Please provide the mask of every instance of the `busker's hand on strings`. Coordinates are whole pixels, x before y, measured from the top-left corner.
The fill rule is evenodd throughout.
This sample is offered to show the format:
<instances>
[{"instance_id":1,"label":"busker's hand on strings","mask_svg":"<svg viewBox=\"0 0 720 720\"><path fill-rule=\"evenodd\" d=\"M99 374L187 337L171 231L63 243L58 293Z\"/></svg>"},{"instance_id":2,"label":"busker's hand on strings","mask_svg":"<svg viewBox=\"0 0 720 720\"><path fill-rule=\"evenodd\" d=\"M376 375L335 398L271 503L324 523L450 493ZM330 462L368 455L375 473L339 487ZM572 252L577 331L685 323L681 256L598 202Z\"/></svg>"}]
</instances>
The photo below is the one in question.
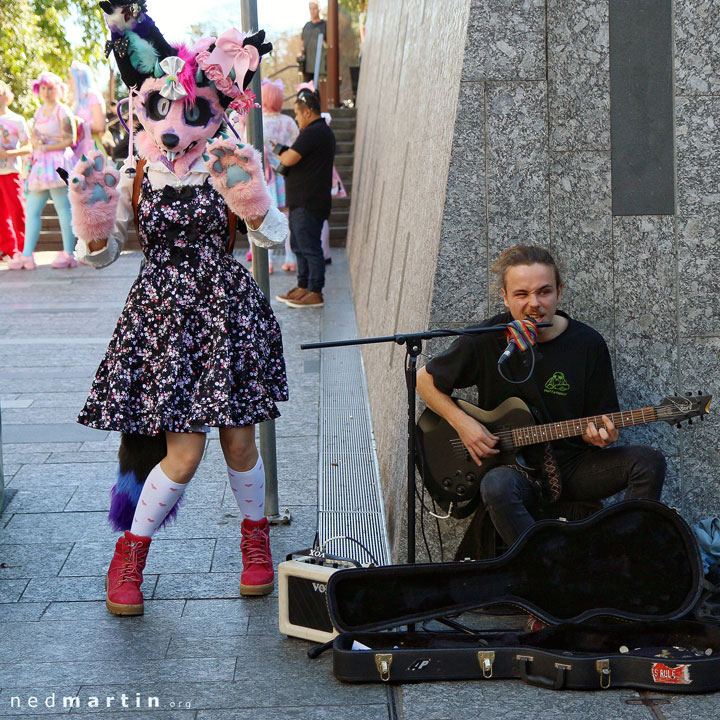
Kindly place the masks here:
<instances>
[{"instance_id":1,"label":"busker's hand on strings","mask_svg":"<svg viewBox=\"0 0 720 720\"><path fill-rule=\"evenodd\" d=\"M500 452L495 446L499 440L499 437L493 434L483 425L469 415L465 415L455 426L456 431L476 464L481 465L483 459L499 453Z\"/></svg>"},{"instance_id":2,"label":"busker's hand on strings","mask_svg":"<svg viewBox=\"0 0 720 720\"><path fill-rule=\"evenodd\" d=\"M594 423L590 423L587 427L585 432L582 437L585 442L600 448L604 448L609 446L617 441L619 434L613 422L607 415L602 415L602 420L603 426L598 429Z\"/></svg>"}]
</instances>

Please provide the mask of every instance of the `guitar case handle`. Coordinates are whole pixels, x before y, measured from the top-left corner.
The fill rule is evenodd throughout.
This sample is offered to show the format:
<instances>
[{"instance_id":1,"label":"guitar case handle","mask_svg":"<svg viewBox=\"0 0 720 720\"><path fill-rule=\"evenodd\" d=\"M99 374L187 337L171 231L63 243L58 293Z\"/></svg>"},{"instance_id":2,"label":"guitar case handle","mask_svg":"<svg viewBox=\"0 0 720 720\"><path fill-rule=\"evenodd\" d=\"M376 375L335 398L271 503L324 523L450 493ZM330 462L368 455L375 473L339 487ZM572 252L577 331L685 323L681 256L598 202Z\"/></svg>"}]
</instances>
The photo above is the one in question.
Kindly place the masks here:
<instances>
[{"instance_id":1,"label":"guitar case handle","mask_svg":"<svg viewBox=\"0 0 720 720\"><path fill-rule=\"evenodd\" d=\"M532 656L519 655L515 657L519 664L519 678L528 684L545 689L560 690L565 686L566 672L572 668L571 664L555 663L556 673L554 678L529 673L530 665L534 659Z\"/></svg>"}]
</instances>

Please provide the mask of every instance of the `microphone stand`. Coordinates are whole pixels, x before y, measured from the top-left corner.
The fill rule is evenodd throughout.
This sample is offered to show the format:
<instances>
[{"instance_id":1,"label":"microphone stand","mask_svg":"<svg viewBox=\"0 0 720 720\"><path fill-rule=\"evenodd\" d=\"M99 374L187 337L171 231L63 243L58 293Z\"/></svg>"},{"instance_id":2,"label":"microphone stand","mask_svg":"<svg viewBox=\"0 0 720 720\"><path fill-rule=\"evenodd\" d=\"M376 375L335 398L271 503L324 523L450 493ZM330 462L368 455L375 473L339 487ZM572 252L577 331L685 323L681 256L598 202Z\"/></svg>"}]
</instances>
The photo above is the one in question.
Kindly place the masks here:
<instances>
[{"instance_id":1,"label":"microphone stand","mask_svg":"<svg viewBox=\"0 0 720 720\"><path fill-rule=\"evenodd\" d=\"M477 335L492 332L506 332L507 324L497 325L455 330L447 329L429 330L424 332L408 333L384 336L305 344L300 345L301 350L390 342L405 345L406 351L405 374L408 399L408 416L407 435L408 439L407 460L408 479L407 484L407 562L411 564L415 563L415 520L416 514L415 493L416 489L415 480L416 438L415 430L416 418L416 379L417 357L421 354L424 340L441 337L468 335ZM549 327L551 322L536 323L538 328Z\"/></svg>"}]
</instances>

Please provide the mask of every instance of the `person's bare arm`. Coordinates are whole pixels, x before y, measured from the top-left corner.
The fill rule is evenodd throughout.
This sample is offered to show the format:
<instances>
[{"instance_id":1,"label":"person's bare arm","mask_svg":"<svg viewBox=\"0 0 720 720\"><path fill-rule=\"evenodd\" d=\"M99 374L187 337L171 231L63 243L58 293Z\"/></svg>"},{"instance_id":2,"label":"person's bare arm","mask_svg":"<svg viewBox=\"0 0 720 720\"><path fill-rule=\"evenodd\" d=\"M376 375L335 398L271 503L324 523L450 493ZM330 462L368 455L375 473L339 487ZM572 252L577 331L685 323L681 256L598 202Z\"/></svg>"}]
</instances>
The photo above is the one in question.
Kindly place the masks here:
<instances>
[{"instance_id":1,"label":"person's bare arm","mask_svg":"<svg viewBox=\"0 0 720 720\"><path fill-rule=\"evenodd\" d=\"M436 388L431 374L423 367L417 372L417 390L421 397L429 408L444 419L454 428L473 459L478 465L482 465L482 459L499 453L495 446L499 438L491 433L486 427L460 409L450 396Z\"/></svg>"},{"instance_id":2,"label":"person's bare arm","mask_svg":"<svg viewBox=\"0 0 720 720\"><path fill-rule=\"evenodd\" d=\"M20 156L32 153L32 146L30 142L26 142L26 143L16 148L12 149L7 149L0 147L0 159L4 158Z\"/></svg>"},{"instance_id":3,"label":"person's bare arm","mask_svg":"<svg viewBox=\"0 0 720 720\"><path fill-rule=\"evenodd\" d=\"M279 155L279 160L284 166L289 167L296 165L302 158L302 157L299 153L292 149L288 149Z\"/></svg>"},{"instance_id":4,"label":"person's bare arm","mask_svg":"<svg viewBox=\"0 0 720 720\"><path fill-rule=\"evenodd\" d=\"M55 138L49 138L41 142L41 144L35 146L42 151L58 151L74 145L76 141L76 127L74 121L68 116L62 118L61 125L61 136L59 139Z\"/></svg>"},{"instance_id":5,"label":"person's bare arm","mask_svg":"<svg viewBox=\"0 0 720 720\"><path fill-rule=\"evenodd\" d=\"M92 106L92 117L90 125L91 131L94 134L101 135L105 132L106 126L106 117L102 106L98 102Z\"/></svg>"}]
</instances>

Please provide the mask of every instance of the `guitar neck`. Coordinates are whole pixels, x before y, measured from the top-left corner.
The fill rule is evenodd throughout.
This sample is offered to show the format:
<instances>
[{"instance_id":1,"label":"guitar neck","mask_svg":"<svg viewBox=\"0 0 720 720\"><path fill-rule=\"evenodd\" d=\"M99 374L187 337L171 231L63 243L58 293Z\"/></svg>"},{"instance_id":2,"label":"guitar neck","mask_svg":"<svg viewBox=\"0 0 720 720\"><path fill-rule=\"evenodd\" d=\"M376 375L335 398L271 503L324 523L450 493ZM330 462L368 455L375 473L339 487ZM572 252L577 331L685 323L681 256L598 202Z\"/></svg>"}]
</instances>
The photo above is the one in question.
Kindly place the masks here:
<instances>
[{"instance_id":1,"label":"guitar neck","mask_svg":"<svg viewBox=\"0 0 720 720\"><path fill-rule=\"evenodd\" d=\"M602 415L597 415L582 418L539 425L522 427L512 430L513 445L517 447L542 443L555 440L583 435L590 423L594 423L596 427L602 426ZM629 411L621 411L607 414L617 428L643 424L660 420L657 407L646 407Z\"/></svg>"}]
</instances>

